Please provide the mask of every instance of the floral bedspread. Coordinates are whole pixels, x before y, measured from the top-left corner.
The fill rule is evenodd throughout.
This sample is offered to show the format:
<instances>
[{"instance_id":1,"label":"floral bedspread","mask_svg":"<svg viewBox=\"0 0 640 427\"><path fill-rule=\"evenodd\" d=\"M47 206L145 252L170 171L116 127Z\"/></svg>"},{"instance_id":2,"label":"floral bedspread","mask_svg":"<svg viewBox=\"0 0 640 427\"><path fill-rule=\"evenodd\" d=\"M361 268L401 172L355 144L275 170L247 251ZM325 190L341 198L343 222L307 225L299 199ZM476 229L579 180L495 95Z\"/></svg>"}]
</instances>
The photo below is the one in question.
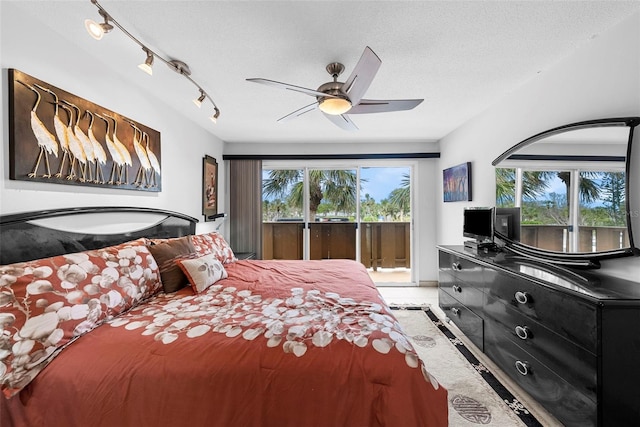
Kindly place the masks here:
<instances>
[{"instance_id":1,"label":"floral bedspread","mask_svg":"<svg viewBox=\"0 0 640 427\"><path fill-rule=\"evenodd\" d=\"M447 395L419 358L393 315L381 298L362 265L353 261L333 260L329 261L240 261L225 265L229 276L197 295L189 287L173 294L160 294L81 337L66 349L15 399L1 403L0 413L16 424L67 425L162 425L253 426L383 426L434 426L447 424Z\"/></svg>"}]
</instances>

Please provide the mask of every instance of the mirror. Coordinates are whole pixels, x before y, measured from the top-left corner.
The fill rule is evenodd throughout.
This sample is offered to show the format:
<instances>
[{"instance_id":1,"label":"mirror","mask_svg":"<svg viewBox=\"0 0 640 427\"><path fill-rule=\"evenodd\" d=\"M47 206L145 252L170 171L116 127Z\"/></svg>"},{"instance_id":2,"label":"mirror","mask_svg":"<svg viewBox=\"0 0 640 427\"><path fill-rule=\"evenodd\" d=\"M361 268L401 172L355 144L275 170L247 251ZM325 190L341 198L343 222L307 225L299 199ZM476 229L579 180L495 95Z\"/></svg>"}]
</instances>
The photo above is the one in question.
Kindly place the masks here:
<instances>
[{"instance_id":1,"label":"mirror","mask_svg":"<svg viewBox=\"0 0 640 427\"><path fill-rule=\"evenodd\" d=\"M629 201L629 171L631 147L635 128L640 122L640 118L632 117L579 122L545 131L520 142L497 158L494 162L496 177L496 237L505 243L506 248L518 253L559 263L580 266L597 267L599 258L633 255L632 217Z\"/></svg>"}]
</instances>

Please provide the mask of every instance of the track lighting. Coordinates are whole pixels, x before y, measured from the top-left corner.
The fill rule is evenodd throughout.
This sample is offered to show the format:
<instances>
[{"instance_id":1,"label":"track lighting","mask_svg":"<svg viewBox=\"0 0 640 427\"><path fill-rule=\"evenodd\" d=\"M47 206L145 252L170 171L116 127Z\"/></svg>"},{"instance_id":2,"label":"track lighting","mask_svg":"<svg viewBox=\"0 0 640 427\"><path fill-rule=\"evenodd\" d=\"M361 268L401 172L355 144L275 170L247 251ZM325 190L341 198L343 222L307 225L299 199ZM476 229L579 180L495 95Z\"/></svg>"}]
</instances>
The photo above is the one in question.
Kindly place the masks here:
<instances>
[{"instance_id":1,"label":"track lighting","mask_svg":"<svg viewBox=\"0 0 640 427\"><path fill-rule=\"evenodd\" d=\"M214 107L214 110L215 112L210 118L213 123L217 123L217 120L220 115L220 112L218 108L216 107Z\"/></svg>"},{"instance_id":2,"label":"track lighting","mask_svg":"<svg viewBox=\"0 0 640 427\"><path fill-rule=\"evenodd\" d=\"M191 76L191 71L188 65L180 60L164 58L145 45L130 33L121 25L99 4L97 0L90 0L98 9L99 14L105 20L101 24L89 19L85 19L85 27L90 35L96 40L100 40L104 34L110 32L115 27L119 28L123 33L140 46L147 55L144 63L137 66L151 76L154 57L165 63L170 68L184 77L197 87L200 93L198 98L194 99L194 103L200 108L205 99L209 99L214 108L214 113L210 118L215 124L220 115L220 111L214 101L204 90Z\"/></svg>"},{"instance_id":3,"label":"track lighting","mask_svg":"<svg viewBox=\"0 0 640 427\"><path fill-rule=\"evenodd\" d=\"M89 19L85 19L85 27L89 33L94 39L98 40L102 39L103 35L111 31L113 27L109 22L109 17L105 10L99 10L99 14L103 17L105 23L97 23L96 21Z\"/></svg>"},{"instance_id":4,"label":"track lighting","mask_svg":"<svg viewBox=\"0 0 640 427\"><path fill-rule=\"evenodd\" d=\"M137 66L140 68L140 69L150 75L152 75L153 71L152 66L153 66L154 56L148 49L144 48L143 47L143 51L145 51L147 56L146 57L145 62Z\"/></svg>"},{"instance_id":5,"label":"track lighting","mask_svg":"<svg viewBox=\"0 0 640 427\"><path fill-rule=\"evenodd\" d=\"M203 90L200 90L200 96L196 99L193 100L194 104L198 107L200 108L205 98L205 94Z\"/></svg>"}]
</instances>

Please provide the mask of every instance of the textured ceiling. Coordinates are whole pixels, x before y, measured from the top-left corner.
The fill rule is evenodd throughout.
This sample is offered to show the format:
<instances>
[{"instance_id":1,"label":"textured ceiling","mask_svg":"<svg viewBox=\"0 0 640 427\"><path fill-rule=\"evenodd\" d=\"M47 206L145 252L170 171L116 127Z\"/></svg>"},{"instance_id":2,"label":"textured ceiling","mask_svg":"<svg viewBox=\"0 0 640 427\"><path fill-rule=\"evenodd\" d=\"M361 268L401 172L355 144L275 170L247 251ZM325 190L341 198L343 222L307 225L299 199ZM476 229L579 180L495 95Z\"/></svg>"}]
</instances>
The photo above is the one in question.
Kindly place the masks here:
<instances>
[{"instance_id":1,"label":"textured ceiling","mask_svg":"<svg viewBox=\"0 0 640 427\"><path fill-rule=\"evenodd\" d=\"M223 113L215 126L206 117L212 110L199 112L194 121L226 142L407 142L436 141L610 28L640 8L639 1L269 1L125 1L103 0L99 3L122 25L156 52L189 63L194 79L214 98ZM87 1L23 1L15 4L79 47L169 105L176 105L176 99L196 97L197 91L157 60L152 78L133 70L144 58L142 50L116 29L98 43L88 36L82 27L85 18L99 19L96 7ZM366 45L371 47L382 60L382 66L365 96L374 99L425 98L424 102L412 111L352 116L360 131L346 132L333 125L317 110L291 121L278 124L277 119L315 100L311 96L247 82L246 78L260 77L314 89L331 79L324 69L327 64L336 61L346 65L345 77L351 72ZM193 118L193 107L186 102L180 112Z\"/></svg>"}]
</instances>

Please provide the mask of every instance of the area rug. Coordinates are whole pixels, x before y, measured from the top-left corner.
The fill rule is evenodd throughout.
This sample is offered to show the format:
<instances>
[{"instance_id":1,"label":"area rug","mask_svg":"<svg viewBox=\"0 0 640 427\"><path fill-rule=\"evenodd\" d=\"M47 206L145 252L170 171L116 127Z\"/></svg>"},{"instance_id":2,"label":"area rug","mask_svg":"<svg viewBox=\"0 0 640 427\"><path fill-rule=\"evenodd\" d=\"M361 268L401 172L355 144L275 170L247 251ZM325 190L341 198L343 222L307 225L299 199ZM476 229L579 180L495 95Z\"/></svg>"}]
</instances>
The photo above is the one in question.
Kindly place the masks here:
<instances>
[{"instance_id":1,"label":"area rug","mask_svg":"<svg viewBox=\"0 0 640 427\"><path fill-rule=\"evenodd\" d=\"M394 306L394 313L404 331L412 341L416 350L431 374L448 390L449 408L449 425L454 427L483 425L501 427L528 426L543 426L532 413L490 372L428 307L400 307Z\"/></svg>"}]
</instances>

